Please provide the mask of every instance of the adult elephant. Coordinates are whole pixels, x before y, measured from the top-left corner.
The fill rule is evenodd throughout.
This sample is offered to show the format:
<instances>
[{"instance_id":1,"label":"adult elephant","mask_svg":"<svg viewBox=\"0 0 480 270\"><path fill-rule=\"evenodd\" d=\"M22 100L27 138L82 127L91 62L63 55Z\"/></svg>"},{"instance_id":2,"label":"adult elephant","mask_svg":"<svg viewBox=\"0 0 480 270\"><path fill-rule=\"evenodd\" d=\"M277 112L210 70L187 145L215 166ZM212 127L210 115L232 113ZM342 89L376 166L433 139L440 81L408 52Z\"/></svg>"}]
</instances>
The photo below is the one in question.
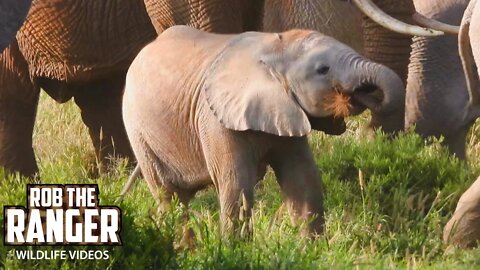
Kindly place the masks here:
<instances>
[{"instance_id":1,"label":"adult elephant","mask_svg":"<svg viewBox=\"0 0 480 270\"><path fill-rule=\"evenodd\" d=\"M467 133L479 114L469 109L469 96L464 73L458 51L458 43L457 36L444 36L431 38L414 37L410 61L406 97L406 128L413 128L423 136L444 136L444 143L452 153L461 159L465 158L465 144ZM415 0L415 8L424 15L434 19L454 25L459 25L469 0L433 0L429 1Z\"/></svg>"},{"instance_id":2,"label":"adult elephant","mask_svg":"<svg viewBox=\"0 0 480 270\"><path fill-rule=\"evenodd\" d=\"M106 0L102 1L94 0L75 1L57 0L34 0L26 22L17 35L17 39L1 56L0 75L0 114L1 118L0 135L0 164L11 171L18 171L25 175L34 175L37 170L32 144L32 134L36 108L40 88L44 89L50 96L61 103L73 98L81 110L83 122L88 126L95 149L97 158L102 162L109 155L113 153L124 156L131 156L131 150L123 127L120 107L125 74L128 67L134 57L143 46L155 37L155 31L160 32L169 27L178 24L184 24L208 31L227 33L261 29L262 17L264 6L264 1L216 0L180 1L162 0ZM385 42L398 43L395 38L384 38L380 35L370 35L372 48ZM382 23L386 21L385 17L379 19L376 9L368 0L364 0L370 15ZM416 33L431 34L433 32L416 27ZM373 119L374 125L382 125L382 119ZM403 24L400 28L410 28Z\"/></svg>"},{"instance_id":3,"label":"adult elephant","mask_svg":"<svg viewBox=\"0 0 480 270\"><path fill-rule=\"evenodd\" d=\"M4 50L14 38L17 31L23 23L30 7L32 0L15 0L17 1L2 0L0 3L0 53Z\"/></svg>"},{"instance_id":4,"label":"adult elephant","mask_svg":"<svg viewBox=\"0 0 480 270\"><path fill-rule=\"evenodd\" d=\"M73 97L80 108L83 121L87 125L96 150L97 157L102 160L115 151L119 155L130 156L131 152L121 119L121 98L125 75L129 65L140 49L155 37L155 33L145 9L143 1L119 0L98 1L94 0L76 1L54 0L34 0L26 20L24 24L17 34L16 41L11 43L0 57L0 123L0 164L10 171L17 171L27 176L32 176L38 171L32 146L32 134L40 88L44 89L52 98L61 103L65 102Z\"/></svg>"}]
</instances>

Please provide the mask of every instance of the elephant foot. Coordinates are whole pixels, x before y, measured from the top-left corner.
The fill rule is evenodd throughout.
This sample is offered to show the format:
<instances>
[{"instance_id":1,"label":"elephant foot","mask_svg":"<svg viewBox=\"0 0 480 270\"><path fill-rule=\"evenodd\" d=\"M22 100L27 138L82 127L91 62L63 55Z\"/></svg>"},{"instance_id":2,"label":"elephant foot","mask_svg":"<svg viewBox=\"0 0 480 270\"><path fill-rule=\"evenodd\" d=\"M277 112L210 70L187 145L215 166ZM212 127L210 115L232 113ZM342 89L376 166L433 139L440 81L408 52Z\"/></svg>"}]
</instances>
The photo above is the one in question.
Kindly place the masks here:
<instances>
[{"instance_id":1,"label":"elephant foot","mask_svg":"<svg viewBox=\"0 0 480 270\"><path fill-rule=\"evenodd\" d=\"M81 110L82 120L89 129L89 133L95 149L99 173L104 172L112 160L111 157L120 157L127 158L132 162L134 158L124 126L122 118L122 101L125 73L118 76L94 82L75 88L74 100Z\"/></svg>"},{"instance_id":2,"label":"elephant foot","mask_svg":"<svg viewBox=\"0 0 480 270\"><path fill-rule=\"evenodd\" d=\"M5 168L7 173L13 173L17 172L26 177L34 177L38 170L32 145L32 137L39 95L39 89L30 79L27 65L19 51L15 41L0 56L0 166Z\"/></svg>"},{"instance_id":3,"label":"elephant foot","mask_svg":"<svg viewBox=\"0 0 480 270\"><path fill-rule=\"evenodd\" d=\"M457 207L452 217L445 226L443 237L446 244L457 246L463 248L470 248L478 246L478 242L480 241L480 176L462 195L458 202Z\"/></svg>"},{"instance_id":4,"label":"elephant foot","mask_svg":"<svg viewBox=\"0 0 480 270\"><path fill-rule=\"evenodd\" d=\"M187 225L185 225L183 229L183 234L182 238L176 247L177 249L186 250L193 250L194 246L195 248L196 241L195 234L192 228L187 227Z\"/></svg>"}]
</instances>

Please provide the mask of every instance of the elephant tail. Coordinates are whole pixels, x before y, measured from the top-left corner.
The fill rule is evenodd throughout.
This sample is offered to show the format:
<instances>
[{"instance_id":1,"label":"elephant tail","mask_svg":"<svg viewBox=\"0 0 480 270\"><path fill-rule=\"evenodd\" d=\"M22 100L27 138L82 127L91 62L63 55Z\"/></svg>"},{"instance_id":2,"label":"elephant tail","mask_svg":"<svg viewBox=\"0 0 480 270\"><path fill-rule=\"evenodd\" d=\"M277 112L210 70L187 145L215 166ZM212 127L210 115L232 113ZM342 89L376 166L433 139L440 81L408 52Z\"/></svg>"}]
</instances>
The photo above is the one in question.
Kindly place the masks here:
<instances>
[{"instance_id":1,"label":"elephant tail","mask_svg":"<svg viewBox=\"0 0 480 270\"><path fill-rule=\"evenodd\" d=\"M135 168L129 178L127 182L124 186L116 202L118 203L122 201L125 195L129 192L135 181L135 180L139 178L141 173L141 169L139 164L137 164Z\"/></svg>"}]
</instances>

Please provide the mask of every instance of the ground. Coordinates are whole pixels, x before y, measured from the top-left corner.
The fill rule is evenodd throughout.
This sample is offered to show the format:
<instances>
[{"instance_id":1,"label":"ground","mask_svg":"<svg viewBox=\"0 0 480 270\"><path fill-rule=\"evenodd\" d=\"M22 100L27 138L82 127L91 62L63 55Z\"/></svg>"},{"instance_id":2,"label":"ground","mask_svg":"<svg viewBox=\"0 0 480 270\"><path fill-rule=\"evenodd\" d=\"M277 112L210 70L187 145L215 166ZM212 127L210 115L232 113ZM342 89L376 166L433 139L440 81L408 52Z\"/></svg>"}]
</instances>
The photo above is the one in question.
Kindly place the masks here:
<instances>
[{"instance_id":1,"label":"ground","mask_svg":"<svg viewBox=\"0 0 480 270\"><path fill-rule=\"evenodd\" d=\"M441 240L443 227L452 213L460 195L480 174L480 125L474 126L468 141L469 162L465 163L449 157L438 141L427 142L412 134L403 135L391 142L381 135L367 136L361 128L367 116L349 120L347 133L339 137L332 137L317 133L310 135L310 141L326 188L326 233L315 240L302 238L286 213L275 214L281 203L281 196L273 174L269 172L265 180L257 185L254 211L254 232L251 240L222 240L219 234L218 205L214 189L209 189L200 193L193 202L189 223L196 233L196 245L190 249L179 248L182 210L176 202L168 213L157 214L155 204L144 182L139 182L120 205L123 215L122 233L123 247L23 247L30 250L73 249L94 249L109 250L109 260L65 260L20 261L11 257L13 248L0 245L0 269L155 269L160 268L207 269L342 269L346 268L379 269L403 268L416 269L474 269L480 264L480 250L459 250L445 246ZM45 183L99 183L101 205L113 204L129 174L125 161L119 160L110 174L92 178L93 148L90 144L86 128L82 125L79 112L72 101L60 106L42 93L34 136L34 145L40 169L41 181ZM0 171L0 201L4 205L23 205L25 201L25 185L28 181L19 177L7 177ZM3 207L0 211L0 231L3 235Z\"/></svg>"}]
</instances>

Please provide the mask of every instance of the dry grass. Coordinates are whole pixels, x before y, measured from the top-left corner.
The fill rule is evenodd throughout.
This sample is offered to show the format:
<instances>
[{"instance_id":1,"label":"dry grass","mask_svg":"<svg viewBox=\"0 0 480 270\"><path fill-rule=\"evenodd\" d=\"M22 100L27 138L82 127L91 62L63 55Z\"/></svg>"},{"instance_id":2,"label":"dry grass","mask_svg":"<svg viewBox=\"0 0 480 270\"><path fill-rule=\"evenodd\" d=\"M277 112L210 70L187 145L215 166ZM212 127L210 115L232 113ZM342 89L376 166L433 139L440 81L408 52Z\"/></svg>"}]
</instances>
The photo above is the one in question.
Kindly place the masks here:
<instances>
[{"instance_id":1,"label":"dry grass","mask_svg":"<svg viewBox=\"0 0 480 270\"><path fill-rule=\"evenodd\" d=\"M64 104L58 104L46 94L42 91L38 108L36 121L34 131L33 144L37 159L40 164L53 162L64 156L71 150L80 150L86 154L89 153L93 154L93 146L90 141L88 130L81 120L80 111L74 102L73 99Z\"/></svg>"},{"instance_id":2,"label":"dry grass","mask_svg":"<svg viewBox=\"0 0 480 270\"><path fill-rule=\"evenodd\" d=\"M327 111L333 113L334 118L335 117L342 118L348 117L350 113L350 108L351 110L352 106L350 102L351 101L351 97L350 96L343 93L342 93L341 89L337 88L335 88L333 92L325 97L323 101L323 104L326 110Z\"/></svg>"},{"instance_id":3,"label":"dry grass","mask_svg":"<svg viewBox=\"0 0 480 270\"><path fill-rule=\"evenodd\" d=\"M46 94L42 91L38 108L33 138L33 146L42 179L47 182L56 179L67 179L73 177L79 173L84 177L90 177L95 175L98 170L93 147L86 126L83 124L78 106L71 100L64 104L58 104ZM52 178L47 177L52 173ZM61 175L58 171L62 171Z\"/></svg>"}]
</instances>

